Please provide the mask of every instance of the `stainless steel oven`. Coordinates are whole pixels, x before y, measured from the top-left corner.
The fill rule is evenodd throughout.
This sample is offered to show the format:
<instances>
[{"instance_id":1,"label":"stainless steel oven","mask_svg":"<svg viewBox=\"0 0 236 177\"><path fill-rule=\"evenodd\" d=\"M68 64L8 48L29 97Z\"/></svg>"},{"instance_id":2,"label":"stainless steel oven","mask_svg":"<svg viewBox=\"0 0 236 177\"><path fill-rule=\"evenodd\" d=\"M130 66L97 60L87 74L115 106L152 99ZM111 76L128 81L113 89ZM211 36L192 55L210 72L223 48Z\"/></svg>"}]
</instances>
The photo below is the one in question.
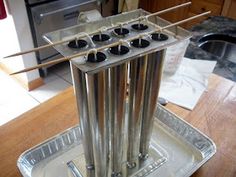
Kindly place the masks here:
<instances>
[{"instance_id":1,"label":"stainless steel oven","mask_svg":"<svg viewBox=\"0 0 236 177\"><path fill-rule=\"evenodd\" d=\"M26 5L31 25L31 29L34 43L35 47L41 46L46 44L42 37L43 34L63 28L75 25L77 24L77 19L80 13L80 12L95 9L101 11L101 7L97 5L97 0L38 0L26 0ZM38 63L43 63L61 57L61 56L55 49L51 48L46 48L48 49L40 50L36 55ZM41 74L46 74L48 68L44 68Z\"/></svg>"}]
</instances>

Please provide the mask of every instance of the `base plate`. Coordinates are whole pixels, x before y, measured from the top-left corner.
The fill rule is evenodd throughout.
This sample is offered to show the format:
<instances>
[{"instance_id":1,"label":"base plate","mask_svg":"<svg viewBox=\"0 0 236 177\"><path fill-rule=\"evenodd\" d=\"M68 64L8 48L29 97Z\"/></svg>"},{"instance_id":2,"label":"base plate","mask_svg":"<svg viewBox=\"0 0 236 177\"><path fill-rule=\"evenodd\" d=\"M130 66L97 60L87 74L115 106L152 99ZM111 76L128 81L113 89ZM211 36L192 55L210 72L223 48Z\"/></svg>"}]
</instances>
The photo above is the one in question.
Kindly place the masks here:
<instances>
[{"instance_id":1,"label":"base plate","mask_svg":"<svg viewBox=\"0 0 236 177\"><path fill-rule=\"evenodd\" d=\"M142 177L150 175L150 174L155 172L158 168L166 162L167 162L167 158L168 156L166 152L165 152L163 148L153 142L151 142L149 153L149 157L147 159L143 160L141 160L137 159L137 165L133 168L131 169L127 168L127 163L125 162L123 163L123 167L121 168L126 169L122 172L124 172L125 170L129 177ZM86 166L85 162L85 158L83 153L73 159L72 161L76 169L78 176L85 177L86 177L87 172L85 166Z\"/></svg>"}]
</instances>

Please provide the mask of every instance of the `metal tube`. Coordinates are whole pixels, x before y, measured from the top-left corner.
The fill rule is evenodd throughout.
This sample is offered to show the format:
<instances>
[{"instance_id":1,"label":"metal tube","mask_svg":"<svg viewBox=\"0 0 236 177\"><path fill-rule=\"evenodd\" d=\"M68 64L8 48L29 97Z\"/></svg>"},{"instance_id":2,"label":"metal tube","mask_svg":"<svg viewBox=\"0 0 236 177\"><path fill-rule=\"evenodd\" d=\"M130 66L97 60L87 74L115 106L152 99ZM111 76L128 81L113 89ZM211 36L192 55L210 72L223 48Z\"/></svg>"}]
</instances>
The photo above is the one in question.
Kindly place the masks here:
<instances>
[{"instance_id":1,"label":"metal tube","mask_svg":"<svg viewBox=\"0 0 236 177\"><path fill-rule=\"evenodd\" d=\"M86 82L86 77L84 73L82 72L75 66L71 63L71 68L73 81L75 96L76 94L77 108L79 113L80 125L81 132L84 152L85 156L87 172L87 176L89 177L93 177L94 175L94 161L92 144L92 140L91 129L89 120L88 107L87 89Z\"/></svg>"},{"instance_id":2,"label":"metal tube","mask_svg":"<svg viewBox=\"0 0 236 177\"><path fill-rule=\"evenodd\" d=\"M144 97L144 101L142 115L142 123L141 134L140 147L141 159L142 157L144 159L148 157L149 144L150 142L154 120L154 116L153 115L156 107L159 90L161 79L162 70L165 52L165 50L162 50L157 52L149 54L148 57L147 70L145 88Z\"/></svg>"},{"instance_id":3,"label":"metal tube","mask_svg":"<svg viewBox=\"0 0 236 177\"><path fill-rule=\"evenodd\" d=\"M68 163L67 161L67 165L71 172L74 177L83 177L76 166L73 161L69 161Z\"/></svg>"},{"instance_id":4,"label":"metal tube","mask_svg":"<svg viewBox=\"0 0 236 177\"><path fill-rule=\"evenodd\" d=\"M106 82L108 71L104 70L97 73L89 75L87 75L88 99L89 120L91 124L91 128L93 143L92 142L94 158L95 172L95 176L98 177L105 177L107 176L108 166L108 153L107 155L108 149L109 141L107 138L108 132L109 134L108 127L108 117L107 113L108 113L106 106L107 106L107 103L106 103L108 95L107 94L107 80Z\"/></svg>"},{"instance_id":5,"label":"metal tube","mask_svg":"<svg viewBox=\"0 0 236 177\"><path fill-rule=\"evenodd\" d=\"M141 117L143 101L144 88L146 75L147 57L148 56L143 56L145 57L138 58L130 62L130 69L129 96L129 100L128 105L129 103L128 124L128 145L127 160L127 164L129 168L133 168L137 165L139 158L139 148L141 129L141 122L142 124Z\"/></svg>"},{"instance_id":6,"label":"metal tube","mask_svg":"<svg viewBox=\"0 0 236 177\"><path fill-rule=\"evenodd\" d=\"M111 137L110 135L111 143L111 164L112 176L116 177L117 176L123 176L122 171L122 164L123 160L122 158L124 155L124 136L125 114L126 98L127 74L127 63L123 64L110 68L110 116L109 114L110 122L110 131Z\"/></svg>"}]
</instances>

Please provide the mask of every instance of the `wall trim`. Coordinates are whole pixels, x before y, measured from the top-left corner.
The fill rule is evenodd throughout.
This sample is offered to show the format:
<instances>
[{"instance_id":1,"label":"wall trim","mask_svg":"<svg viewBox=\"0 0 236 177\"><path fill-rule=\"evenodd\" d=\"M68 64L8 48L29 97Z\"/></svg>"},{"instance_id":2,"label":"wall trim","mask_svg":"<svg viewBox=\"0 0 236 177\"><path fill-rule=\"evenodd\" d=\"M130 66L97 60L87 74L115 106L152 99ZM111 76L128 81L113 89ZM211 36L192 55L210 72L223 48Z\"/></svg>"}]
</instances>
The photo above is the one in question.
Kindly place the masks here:
<instances>
[{"instance_id":1,"label":"wall trim","mask_svg":"<svg viewBox=\"0 0 236 177\"><path fill-rule=\"evenodd\" d=\"M36 79L29 82L28 83L28 91L34 90L35 89L45 84L44 83L44 82L42 78L40 77Z\"/></svg>"},{"instance_id":2,"label":"wall trim","mask_svg":"<svg viewBox=\"0 0 236 177\"><path fill-rule=\"evenodd\" d=\"M227 16L228 14L228 12L230 8L232 1L233 0L224 0L224 2L222 6L221 16L222 15L223 16Z\"/></svg>"},{"instance_id":3,"label":"wall trim","mask_svg":"<svg viewBox=\"0 0 236 177\"><path fill-rule=\"evenodd\" d=\"M11 77L15 80L24 88L29 91L33 90L45 84L44 83L44 82L42 78L40 77L36 79L29 82L28 82L23 79L18 75L12 75L14 76L9 76ZM0 69L6 73L9 74L14 72L8 67L4 64L2 63L0 63Z\"/></svg>"}]
</instances>

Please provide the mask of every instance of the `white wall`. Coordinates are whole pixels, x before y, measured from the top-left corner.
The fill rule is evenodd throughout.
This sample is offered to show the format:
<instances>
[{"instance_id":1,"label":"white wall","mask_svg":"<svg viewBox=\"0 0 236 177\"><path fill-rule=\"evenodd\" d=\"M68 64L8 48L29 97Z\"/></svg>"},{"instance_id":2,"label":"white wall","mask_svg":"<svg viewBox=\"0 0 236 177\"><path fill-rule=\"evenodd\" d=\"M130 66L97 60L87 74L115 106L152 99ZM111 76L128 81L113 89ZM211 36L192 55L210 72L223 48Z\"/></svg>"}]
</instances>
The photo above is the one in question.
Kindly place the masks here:
<instances>
[{"instance_id":1,"label":"white wall","mask_svg":"<svg viewBox=\"0 0 236 177\"><path fill-rule=\"evenodd\" d=\"M0 57L6 56L20 51L24 51L33 48L33 44L32 37L30 30L29 23L25 6L24 0L5 0L5 4L7 12L7 18L0 21ZM34 53L30 53L25 55L7 59L4 60L4 64L13 71L17 71L28 67L35 66L37 63L36 58ZM20 76L26 83L36 79L40 77L38 70L34 70L26 73L20 74Z\"/></svg>"}]
</instances>

